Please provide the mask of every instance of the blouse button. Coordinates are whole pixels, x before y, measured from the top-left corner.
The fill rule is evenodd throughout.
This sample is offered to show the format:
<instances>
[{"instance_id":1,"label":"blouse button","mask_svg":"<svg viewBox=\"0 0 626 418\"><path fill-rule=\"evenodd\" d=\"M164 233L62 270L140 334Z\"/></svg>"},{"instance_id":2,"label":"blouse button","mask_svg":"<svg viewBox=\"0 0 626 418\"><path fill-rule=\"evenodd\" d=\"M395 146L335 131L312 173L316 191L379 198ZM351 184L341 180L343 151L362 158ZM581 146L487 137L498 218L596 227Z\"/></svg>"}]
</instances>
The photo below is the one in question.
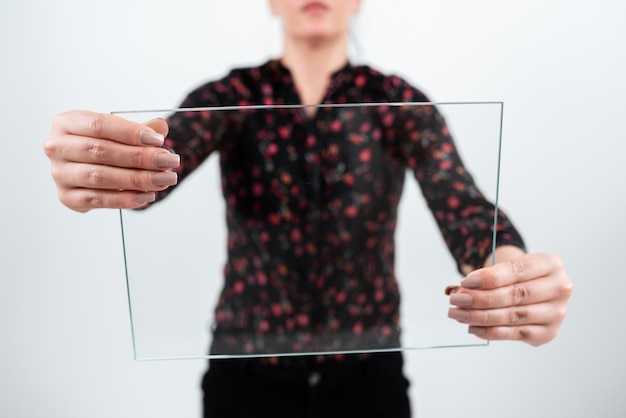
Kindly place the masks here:
<instances>
[{"instance_id":1,"label":"blouse button","mask_svg":"<svg viewBox=\"0 0 626 418\"><path fill-rule=\"evenodd\" d=\"M314 387L318 385L320 383L321 379L321 374L318 372L315 372L311 373L308 380L309 386Z\"/></svg>"}]
</instances>

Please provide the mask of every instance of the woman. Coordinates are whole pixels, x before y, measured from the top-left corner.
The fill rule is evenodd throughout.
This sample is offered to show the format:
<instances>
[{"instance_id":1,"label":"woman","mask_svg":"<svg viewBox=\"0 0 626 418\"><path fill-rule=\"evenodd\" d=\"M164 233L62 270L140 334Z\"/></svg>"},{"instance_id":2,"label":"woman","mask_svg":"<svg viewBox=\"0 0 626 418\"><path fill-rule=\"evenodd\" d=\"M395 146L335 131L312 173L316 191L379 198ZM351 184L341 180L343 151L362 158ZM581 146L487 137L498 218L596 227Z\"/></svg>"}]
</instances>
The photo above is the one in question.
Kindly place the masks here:
<instances>
[{"instance_id":1,"label":"woman","mask_svg":"<svg viewBox=\"0 0 626 418\"><path fill-rule=\"evenodd\" d=\"M264 119L251 133L237 127L217 133L221 121L213 117L199 125L193 115L177 114L166 120L153 120L142 126L108 115L82 111L66 112L55 118L45 149L50 161L62 204L83 213L95 208L141 208L163 197L213 151L219 150L228 211L229 251L224 290L216 311L217 325L213 353L225 352L234 332L243 330L235 345L245 347L247 331L278 330L295 316L295 335L301 335L315 321L325 322L329 312L296 312L270 293L268 305L277 302L278 313L261 326L258 321L236 321L237 316L251 308L241 300L260 302L253 289L242 288L237 279L237 266L258 256L262 248L251 238L267 233L270 242L287 229L297 237L317 234L311 251L292 265L278 266L260 262L255 271L289 286L301 279L322 283L337 276L323 271L346 268L338 258L323 258L315 252L330 248L330 230L350 222L352 234L368 234L364 225L372 221L358 206L348 211L345 190L351 191L372 186L343 176L341 188L315 184L315 178L324 182L322 146L346 146L345 141L320 132L334 122L310 107L305 114L279 125ZM360 0L269 0L272 12L282 20L284 29L284 51L282 57L258 67L234 70L226 78L199 87L188 96L182 106L189 107L245 103L302 104L372 101L426 101L423 94L400 78L385 76L368 67L350 66L347 51L349 22L360 9ZM206 417L264 416L363 416L407 417L411 413L400 353L384 354L213 361L203 381ZM440 224L462 273L467 274L450 297L449 317L469 325L469 332L488 340L520 340L536 346L554 339L563 321L572 286L558 257L545 254L526 254L520 236L503 214L493 267L487 238L471 227L461 238L452 234L453 226ZM434 116L426 121L435 138L428 146L404 151L403 145L385 144L406 165L392 169L387 165L377 166L391 183L382 184L384 189L396 190L407 166L413 168L432 209L439 204L428 191L434 184L424 175L426 155L445 155L454 163L446 174L463 173L461 162L441 120ZM272 158L272 164L289 155L299 162L300 183L313 186L291 189L294 195L284 196L291 211L298 203L337 199L342 219L326 225L323 207L314 213L308 206L290 212L265 210L276 205L267 191L278 177L273 168L254 180L256 159ZM399 195L390 193L392 203L381 212L389 226L386 258L368 253L364 246L356 254L366 263L375 258L374 271L392 271L394 211ZM279 128L286 128L288 143L296 142L297 132L303 133L302 148L280 148L277 142L263 148L254 145L236 146L265 128L279 133ZM461 206L468 203L468 190L474 187L470 176L458 175L458 191L450 187L445 192L458 193ZM392 287L381 299L397 297L392 272L385 279ZM356 333L358 322L345 315L340 323ZM228 199L251 193L254 186L259 199ZM369 168L371 160L385 157L365 148ZM392 299L389 323L394 323L398 303ZM491 205L481 198L471 203L487 210ZM293 296L310 295L311 288L293 290ZM270 259L290 259L273 249ZM279 238L277 248L295 249ZM393 344L397 335L387 335L384 344ZM471 222L484 221L485 211ZM322 290L316 302L325 301L325 294ZM415 151L420 158L409 160ZM250 211L253 204L262 210ZM342 312L342 304L332 308ZM446 211L462 210L447 206ZM414 168L409 161L420 161Z\"/></svg>"}]
</instances>

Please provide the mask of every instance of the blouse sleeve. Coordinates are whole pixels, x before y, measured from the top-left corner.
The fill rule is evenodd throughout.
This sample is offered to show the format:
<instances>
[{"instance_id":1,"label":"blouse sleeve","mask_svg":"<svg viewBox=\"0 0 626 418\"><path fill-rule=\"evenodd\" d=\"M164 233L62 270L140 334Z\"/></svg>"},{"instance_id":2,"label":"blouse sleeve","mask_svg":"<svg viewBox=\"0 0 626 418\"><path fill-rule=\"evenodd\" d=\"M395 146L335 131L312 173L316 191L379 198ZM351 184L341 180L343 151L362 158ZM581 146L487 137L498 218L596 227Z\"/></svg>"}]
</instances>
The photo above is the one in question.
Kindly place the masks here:
<instances>
[{"instance_id":1,"label":"blouse sleeve","mask_svg":"<svg viewBox=\"0 0 626 418\"><path fill-rule=\"evenodd\" d=\"M457 264L457 268L463 275L463 269L468 267L475 269L483 266L492 249L494 230L495 205L487 200L468 171L461 158L442 115L435 106L411 107L409 118L404 118L405 127L400 129L401 134L399 140L400 154L411 169L419 184L422 193L438 225L446 244ZM496 230L496 246L513 245L525 250L525 244L520 234L510 219L502 210L498 208ZM402 97L404 101L430 101L423 93L405 83L401 83Z\"/></svg>"},{"instance_id":2,"label":"blouse sleeve","mask_svg":"<svg viewBox=\"0 0 626 418\"><path fill-rule=\"evenodd\" d=\"M236 112L219 110L194 110L190 108L226 106L234 103L229 87L231 81L228 77L221 80L208 83L196 89L185 98L179 107L190 109L186 111L182 110L172 114L166 119L169 127L169 132L163 146L182 156L180 165L175 171L178 175L178 186L215 151L220 149L226 141L234 136L237 129L237 123ZM161 200L170 194L177 186L173 186L157 194L157 200Z\"/></svg>"}]
</instances>

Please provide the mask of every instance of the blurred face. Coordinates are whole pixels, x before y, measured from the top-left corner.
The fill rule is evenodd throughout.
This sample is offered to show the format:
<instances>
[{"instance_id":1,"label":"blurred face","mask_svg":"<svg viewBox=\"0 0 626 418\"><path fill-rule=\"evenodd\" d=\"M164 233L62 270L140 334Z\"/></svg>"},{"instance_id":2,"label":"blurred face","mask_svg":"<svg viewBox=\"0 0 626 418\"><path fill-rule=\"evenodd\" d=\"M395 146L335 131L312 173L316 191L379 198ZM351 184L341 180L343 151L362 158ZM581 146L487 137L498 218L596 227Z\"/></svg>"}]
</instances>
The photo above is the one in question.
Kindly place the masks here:
<instances>
[{"instance_id":1,"label":"blurred face","mask_svg":"<svg viewBox=\"0 0 626 418\"><path fill-rule=\"evenodd\" d=\"M347 34L351 18L360 10L361 0L269 0L272 13L282 19L285 36L311 40L320 40L336 38Z\"/></svg>"}]
</instances>

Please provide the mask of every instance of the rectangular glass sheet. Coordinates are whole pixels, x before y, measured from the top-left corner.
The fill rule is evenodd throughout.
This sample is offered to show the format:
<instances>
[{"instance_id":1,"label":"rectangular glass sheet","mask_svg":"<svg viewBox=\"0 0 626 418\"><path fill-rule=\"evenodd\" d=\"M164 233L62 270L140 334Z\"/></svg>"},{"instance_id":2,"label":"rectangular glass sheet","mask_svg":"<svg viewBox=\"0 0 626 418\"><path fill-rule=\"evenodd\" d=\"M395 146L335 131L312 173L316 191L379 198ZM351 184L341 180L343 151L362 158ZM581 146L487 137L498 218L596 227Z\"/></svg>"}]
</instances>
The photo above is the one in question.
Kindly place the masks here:
<instances>
[{"instance_id":1,"label":"rectangular glass sheet","mask_svg":"<svg viewBox=\"0 0 626 418\"><path fill-rule=\"evenodd\" d=\"M478 193L459 180L471 177L484 197L497 208L503 107L502 102L422 103L369 103L308 106L242 106L111 112L121 117L142 123L159 116L168 120L172 138L211 155L204 161L196 161L199 151L182 155L199 166L163 199L143 210L120 210L120 214L134 357L139 360L278 356L430 349L449 347L483 346L489 344L467 333L468 327L446 317L450 302L443 289L461 279L458 267L445 242L436 220L459 230L472 227L470 220L453 223L463 216L464 194L474 196ZM488 255L495 246L496 210L483 213L480 228L489 234ZM179 145L167 142L177 153Z\"/></svg>"}]
</instances>

